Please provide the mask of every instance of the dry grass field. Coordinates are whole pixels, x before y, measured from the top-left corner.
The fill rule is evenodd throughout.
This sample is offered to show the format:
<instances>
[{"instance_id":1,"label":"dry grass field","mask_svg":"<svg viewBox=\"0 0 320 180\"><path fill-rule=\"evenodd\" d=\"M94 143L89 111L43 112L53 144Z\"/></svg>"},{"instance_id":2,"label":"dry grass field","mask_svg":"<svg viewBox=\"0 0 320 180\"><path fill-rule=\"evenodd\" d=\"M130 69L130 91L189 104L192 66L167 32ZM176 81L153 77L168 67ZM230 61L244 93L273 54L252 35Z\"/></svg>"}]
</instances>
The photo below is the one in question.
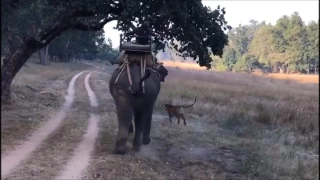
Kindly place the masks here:
<instances>
[{"instance_id":1,"label":"dry grass field","mask_svg":"<svg viewBox=\"0 0 320 180\"><path fill-rule=\"evenodd\" d=\"M254 157L244 166L246 172L256 177L264 179L317 179L319 176L318 151L319 153L319 85L317 80L318 76L294 75L280 75L260 76L243 73L222 72L191 70L189 65L187 69L181 68L170 68L169 74L166 82L163 84L161 93L157 103L157 108L160 109L162 104L166 103L181 104L185 104L192 101L195 96L198 100L197 104L185 112L195 121L202 121L208 124L204 127L211 127L212 131L208 130L208 133L200 138L203 138L208 142L210 138L217 139L218 144L233 144L240 143L249 153L253 153ZM225 129L221 132L229 132L228 135L213 130L215 125L219 129ZM181 134L182 137L189 138L188 134ZM189 139L189 141L195 141L195 139Z\"/></svg>"},{"instance_id":2,"label":"dry grass field","mask_svg":"<svg viewBox=\"0 0 320 180\"><path fill-rule=\"evenodd\" d=\"M301 83L319 83L319 75L312 75L294 74L290 74L270 73L259 73L255 72L251 74L253 75L260 76L271 78L274 79L278 79L287 81L294 80ZM197 64L193 62L184 62L178 61L164 60L163 62L165 66L170 67L177 68L175 69L194 70L206 70L206 68L202 67L201 67ZM209 70L212 71L214 70Z\"/></svg>"},{"instance_id":3,"label":"dry grass field","mask_svg":"<svg viewBox=\"0 0 320 180\"><path fill-rule=\"evenodd\" d=\"M174 61L168 60L164 60L162 61L166 67L174 67L178 69L180 68L184 69L195 70L205 70L205 68L204 67L200 67L198 64L189 62Z\"/></svg>"}]
</instances>

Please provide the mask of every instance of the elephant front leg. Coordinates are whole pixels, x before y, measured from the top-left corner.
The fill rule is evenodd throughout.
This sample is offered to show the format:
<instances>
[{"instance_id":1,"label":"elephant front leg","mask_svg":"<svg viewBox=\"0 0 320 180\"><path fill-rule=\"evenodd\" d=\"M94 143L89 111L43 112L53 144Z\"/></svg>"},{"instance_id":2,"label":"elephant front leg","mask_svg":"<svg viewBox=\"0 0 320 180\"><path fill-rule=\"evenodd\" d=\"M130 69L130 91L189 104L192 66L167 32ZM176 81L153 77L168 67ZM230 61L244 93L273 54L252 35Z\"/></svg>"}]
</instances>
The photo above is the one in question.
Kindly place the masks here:
<instances>
[{"instance_id":1,"label":"elephant front leg","mask_svg":"<svg viewBox=\"0 0 320 180\"><path fill-rule=\"evenodd\" d=\"M133 112L131 107L127 105L122 104L117 107L118 126L118 131L117 135L116 144L115 148L113 152L115 154L120 154L122 155L126 153L128 149L126 145L127 139L128 139L129 131L130 124L132 123L132 118Z\"/></svg>"}]
</instances>

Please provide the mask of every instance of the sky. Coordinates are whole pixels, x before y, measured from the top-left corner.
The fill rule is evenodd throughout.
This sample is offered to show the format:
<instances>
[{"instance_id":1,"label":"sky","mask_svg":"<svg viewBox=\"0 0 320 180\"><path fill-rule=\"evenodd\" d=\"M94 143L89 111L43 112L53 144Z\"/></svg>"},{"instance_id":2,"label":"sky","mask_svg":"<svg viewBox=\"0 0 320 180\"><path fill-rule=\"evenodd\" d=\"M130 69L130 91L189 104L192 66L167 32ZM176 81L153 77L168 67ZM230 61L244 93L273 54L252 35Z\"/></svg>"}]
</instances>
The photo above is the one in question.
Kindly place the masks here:
<instances>
[{"instance_id":1,"label":"sky","mask_svg":"<svg viewBox=\"0 0 320 180\"><path fill-rule=\"evenodd\" d=\"M319 0L284 0L280 1L276 0L263 1L253 0L239 1L231 0L218 1L212 0L202 0L203 4L210 7L215 10L217 6L224 7L226 11L225 18L229 25L235 27L241 24L248 24L251 19L257 20L258 22L265 21L268 23L275 24L277 20L284 15L291 15L295 10L299 13L302 19L306 24L312 20L317 21L319 20ZM116 26L117 21L112 21L104 26L104 29L106 38L110 38L112 40L114 48L119 46L120 32L112 28Z\"/></svg>"}]
</instances>

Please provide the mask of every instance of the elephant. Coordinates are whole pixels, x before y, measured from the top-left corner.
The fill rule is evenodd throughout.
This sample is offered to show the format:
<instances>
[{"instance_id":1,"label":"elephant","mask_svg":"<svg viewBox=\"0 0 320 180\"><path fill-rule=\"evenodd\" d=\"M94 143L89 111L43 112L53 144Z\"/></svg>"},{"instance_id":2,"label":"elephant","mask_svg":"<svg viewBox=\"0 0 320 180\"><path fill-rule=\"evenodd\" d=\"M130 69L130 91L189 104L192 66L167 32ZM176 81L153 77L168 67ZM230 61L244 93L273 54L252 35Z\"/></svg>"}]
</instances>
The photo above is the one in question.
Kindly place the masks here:
<instances>
[{"instance_id":1,"label":"elephant","mask_svg":"<svg viewBox=\"0 0 320 180\"><path fill-rule=\"evenodd\" d=\"M150 134L152 117L154 105L161 88L160 82L164 82L165 78L168 74L168 70L164 66L160 65L154 70L150 68L146 68L145 76L141 77L141 67L139 63L130 63L129 68L132 81L132 85L130 86L126 69L119 76L117 83L114 83L120 72L120 69L116 69L113 73L109 81L109 89L115 103L118 122L118 130L116 140L116 144L113 153L122 155L127 153L128 149L126 145L129 133L129 131L133 132L132 118L134 117L135 130L132 150L138 152L143 144L146 145L150 143ZM145 92L142 92L142 84L143 80L145 84L144 88Z\"/></svg>"}]
</instances>

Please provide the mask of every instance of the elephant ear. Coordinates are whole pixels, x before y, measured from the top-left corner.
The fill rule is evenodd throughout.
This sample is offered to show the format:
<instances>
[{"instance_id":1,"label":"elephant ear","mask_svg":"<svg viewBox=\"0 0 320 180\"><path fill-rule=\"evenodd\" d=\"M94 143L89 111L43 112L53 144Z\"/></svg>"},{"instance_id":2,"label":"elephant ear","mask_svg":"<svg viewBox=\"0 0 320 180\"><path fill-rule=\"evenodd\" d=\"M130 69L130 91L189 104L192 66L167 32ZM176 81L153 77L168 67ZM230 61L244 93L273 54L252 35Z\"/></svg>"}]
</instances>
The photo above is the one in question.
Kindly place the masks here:
<instances>
[{"instance_id":1,"label":"elephant ear","mask_svg":"<svg viewBox=\"0 0 320 180\"><path fill-rule=\"evenodd\" d=\"M164 64L158 64L157 66L157 70L160 75L160 80L161 82L165 82L165 78L168 74L168 70L162 65Z\"/></svg>"}]
</instances>

